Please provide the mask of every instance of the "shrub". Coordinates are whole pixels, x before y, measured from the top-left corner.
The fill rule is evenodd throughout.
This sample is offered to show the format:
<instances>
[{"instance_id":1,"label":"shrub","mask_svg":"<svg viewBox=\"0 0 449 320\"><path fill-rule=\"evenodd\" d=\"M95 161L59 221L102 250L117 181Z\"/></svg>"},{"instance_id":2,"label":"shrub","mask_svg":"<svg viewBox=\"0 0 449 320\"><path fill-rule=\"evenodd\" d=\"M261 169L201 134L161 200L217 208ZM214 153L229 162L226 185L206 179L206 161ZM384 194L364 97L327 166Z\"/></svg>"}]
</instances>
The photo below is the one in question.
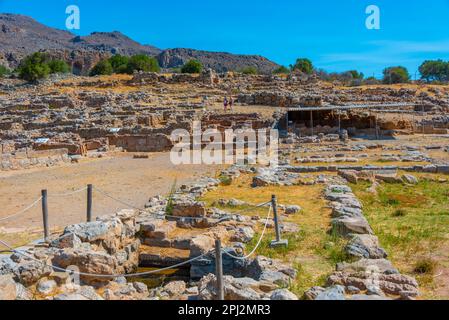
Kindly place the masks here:
<instances>
[{"instance_id":1,"label":"shrub","mask_svg":"<svg viewBox=\"0 0 449 320\"><path fill-rule=\"evenodd\" d=\"M127 73L128 65L129 61L129 57L117 54L117 55L112 56L109 60L110 63L113 69L113 72L116 73Z\"/></svg>"},{"instance_id":2,"label":"shrub","mask_svg":"<svg viewBox=\"0 0 449 320\"><path fill-rule=\"evenodd\" d=\"M67 73L70 71L70 67L69 66L65 61L57 59L53 60L51 60L48 64L48 65L50 68L50 72L53 73Z\"/></svg>"},{"instance_id":3,"label":"shrub","mask_svg":"<svg viewBox=\"0 0 449 320\"><path fill-rule=\"evenodd\" d=\"M110 75L113 73L113 69L111 63L108 61L110 60L102 60L96 64L90 72L91 77L92 76L103 75Z\"/></svg>"},{"instance_id":4,"label":"shrub","mask_svg":"<svg viewBox=\"0 0 449 320\"><path fill-rule=\"evenodd\" d=\"M219 178L219 179L221 183L221 185L226 186L228 186L232 184L232 178L228 176L222 175Z\"/></svg>"},{"instance_id":5,"label":"shrub","mask_svg":"<svg viewBox=\"0 0 449 320\"><path fill-rule=\"evenodd\" d=\"M398 67L392 67L384 69L383 74L384 75L383 79L383 83L388 84L406 83L410 80L410 76L407 69L406 68L401 66L396 66Z\"/></svg>"},{"instance_id":6,"label":"shrub","mask_svg":"<svg viewBox=\"0 0 449 320\"><path fill-rule=\"evenodd\" d=\"M312 64L311 60L310 60L306 58L301 58L297 59L295 64L292 66L292 70L297 70L307 74L312 74L314 70L313 64Z\"/></svg>"},{"instance_id":7,"label":"shrub","mask_svg":"<svg viewBox=\"0 0 449 320\"><path fill-rule=\"evenodd\" d=\"M5 76L9 74L10 73L9 69L2 65L0 65L0 78Z\"/></svg>"},{"instance_id":8,"label":"shrub","mask_svg":"<svg viewBox=\"0 0 449 320\"><path fill-rule=\"evenodd\" d=\"M40 52L36 52L22 60L17 70L20 78L27 81L34 82L40 79L47 77L51 72L51 70L48 64L50 60L48 55Z\"/></svg>"},{"instance_id":9,"label":"shrub","mask_svg":"<svg viewBox=\"0 0 449 320\"><path fill-rule=\"evenodd\" d=\"M274 70L273 73L274 74L287 74L291 71L286 67L284 66L280 66L280 67Z\"/></svg>"},{"instance_id":10,"label":"shrub","mask_svg":"<svg viewBox=\"0 0 449 320\"><path fill-rule=\"evenodd\" d=\"M181 72L184 73L194 74L195 73L201 73L201 72L203 68L202 63L197 60L190 60L181 68Z\"/></svg>"},{"instance_id":11,"label":"shrub","mask_svg":"<svg viewBox=\"0 0 449 320\"><path fill-rule=\"evenodd\" d=\"M436 262L433 260L429 258L422 258L416 262L414 268L414 272L418 274L432 274L435 272L436 266Z\"/></svg>"},{"instance_id":12,"label":"shrub","mask_svg":"<svg viewBox=\"0 0 449 320\"><path fill-rule=\"evenodd\" d=\"M150 57L146 55L140 54L142 55L135 55L130 58L127 67L127 73L131 74L135 71L154 72L158 72L161 70L157 61L154 57Z\"/></svg>"},{"instance_id":13,"label":"shrub","mask_svg":"<svg viewBox=\"0 0 449 320\"><path fill-rule=\"evenodd\" d=\"M257 75L258 73L258 72L257 68L256 68L252 66L249 66L241 69L241 73L248 75Z\"/></svg>"}]
</instances>

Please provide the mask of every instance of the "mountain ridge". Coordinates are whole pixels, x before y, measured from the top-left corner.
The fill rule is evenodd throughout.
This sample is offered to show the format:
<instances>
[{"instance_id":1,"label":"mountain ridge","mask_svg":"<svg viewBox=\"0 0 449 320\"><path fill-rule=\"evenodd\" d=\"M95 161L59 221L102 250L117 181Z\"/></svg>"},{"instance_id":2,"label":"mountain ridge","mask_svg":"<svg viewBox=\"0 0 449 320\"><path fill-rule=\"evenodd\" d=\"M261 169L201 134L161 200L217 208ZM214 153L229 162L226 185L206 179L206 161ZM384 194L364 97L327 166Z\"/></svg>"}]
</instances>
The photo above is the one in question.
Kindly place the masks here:
<instances>
[{"instance_id":1,"label":"mountain ridge","mask_svg":"<svg viewBox=\"0 0 449 320\"><path fill-rule=\"evenodd\" d=\"M227 52L217 52L184 48L176 48L163 50L151 45L143 45L129 37L119 31L105 32L97 31L85 36L79 36L67 31L49 27L28 16L8 13L0 13L0 64L13 68L17 67L22 59L33 52L40 51L46 52L55 57L66 60L72 67L74 74L87 74L92 67L101 60L115 54L127 55L144 54L155 57L163 69L176 68L181 66L190 59L197 59L207 68L211 68L219 72L237 70L247 67L254 67L263 73L269 73L279 66L279 65L259 55L252 55L234 54Z\"/></svg>"}]
</instances>

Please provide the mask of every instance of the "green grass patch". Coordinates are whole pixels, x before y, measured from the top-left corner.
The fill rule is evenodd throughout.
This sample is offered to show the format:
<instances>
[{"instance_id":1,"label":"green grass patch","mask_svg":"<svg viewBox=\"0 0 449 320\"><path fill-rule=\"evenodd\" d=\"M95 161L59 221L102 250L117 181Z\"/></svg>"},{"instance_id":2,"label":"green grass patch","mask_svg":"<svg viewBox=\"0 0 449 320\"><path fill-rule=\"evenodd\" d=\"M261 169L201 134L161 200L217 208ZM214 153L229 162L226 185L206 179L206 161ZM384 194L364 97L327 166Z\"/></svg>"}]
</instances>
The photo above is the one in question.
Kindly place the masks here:
<instances>
[{"instance_id":1,"label":"green grass patch","mask_svg":"<svg viewBox=\"0 0 449 320\"><path fill-rule=\"evenodd\" d=\"M433 296L433 281L427 274L430 264L419 257L428 257L432 255L448 241L449 227L449 184L420 178L420 182L416 185L410 186L398 184L383 184L378 189L377 195L367 192L369 184L364 182L351 186L354 192L364 205L364 213L371 225L381 244L389 254L389 258L402 273L412 275L419 274L418 280L424 292L424 296ZM416 273L417 269L423 271Z\"/></svg>"}]
</instances>

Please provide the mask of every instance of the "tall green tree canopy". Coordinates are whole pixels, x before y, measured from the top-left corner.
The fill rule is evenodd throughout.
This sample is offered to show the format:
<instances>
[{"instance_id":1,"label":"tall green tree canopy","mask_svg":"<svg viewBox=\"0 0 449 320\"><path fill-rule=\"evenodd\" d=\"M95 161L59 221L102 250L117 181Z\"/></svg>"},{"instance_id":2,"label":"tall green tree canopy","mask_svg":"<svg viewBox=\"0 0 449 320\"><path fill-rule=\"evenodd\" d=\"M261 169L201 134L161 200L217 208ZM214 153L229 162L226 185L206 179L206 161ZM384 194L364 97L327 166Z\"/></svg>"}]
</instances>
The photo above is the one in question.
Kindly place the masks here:
<instances>
[{"instance_id":1,"label":"tall green tree canopy","mask_svg":"<svg viewBox=\"0 0 449 320\"><path fill-rule=\"evenodd\" d=\"M130 58L128 64L127 71L130 75L131 74L135 71L154 72L158 72L161 70L157 61L154 57L150 57L142 54L143 55L135 55Z\"/></svg>"},{"instance_id":2,"label":"tall green tree canopy","mask_svg":"<svg viewBox=\"0 0 449 320\"><path fill-rule=\"evenodd\" d=\"M314 70L314 69L312 61L306 58L299 58L299 60L298 58L293 66L291 66L292 71L293 70L297 70L307 74L312 74Z\"/></svg>"},{"instance_id":3,"label":"tall green tree canopy","mask_svg":"<svg viewBox=\"0 0 449 320\"><path fill-rule=\"evenodd\" d=\"M114 73L127 73L128 65L130 59L126 56L124 56L117 54L108 59L113 69Z\"/></svg>"},{"instance_id":4,"label":"tall green tree canopy","mask_svg":"<svg viewBox=\"0 0 449 320\"><path fill-rule=\"evenodd\" d=\"M420 73L422 78L429 82L434 81L449 81L449 63L442 60L428 60L423 62L419 68Z\"/></svg>"},{"instance_id":5,"label":"tall green tree canopy","mask_svg":"<svg viewBox=\"0 0 449 320\"><path fill-rule=\"evenodd\" d=\"M410 79L410 75L408 71L405 67L399 66L394 66L396 67L391 67L384 69L383 74L383 82L386 84L407 83Z\"/></svg>"},{"instance_id":6,"label":"tall green tree canopy","mask_svg":"<svg viewBox=\"0 0 449 320\"><path fill-rule=\"evenodd\" d=\"M41 52L36 52L27 57L22 60L17 70L20 78L30 82L34 82L40 79L47 77L51 73L51 69L49 65L50 59L48 55Z\"/></svg>"}]
</instances>

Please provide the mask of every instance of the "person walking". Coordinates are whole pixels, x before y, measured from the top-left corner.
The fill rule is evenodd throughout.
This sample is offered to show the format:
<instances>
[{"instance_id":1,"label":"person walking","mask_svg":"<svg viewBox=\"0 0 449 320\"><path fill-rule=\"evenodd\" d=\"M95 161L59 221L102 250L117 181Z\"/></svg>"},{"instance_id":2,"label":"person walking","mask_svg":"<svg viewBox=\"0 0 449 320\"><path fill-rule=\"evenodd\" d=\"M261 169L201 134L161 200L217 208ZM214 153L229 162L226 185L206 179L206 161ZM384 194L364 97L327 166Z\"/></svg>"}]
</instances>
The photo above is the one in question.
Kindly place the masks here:
<instances>
[{"instance_id":1,"label":"person walking","mask_svg":"<svg viewBox=\"0 0 449 320\"><path fill-rule=\"evenodd\" d=\"M234 102L232 96L231 96L229 100L229 107L230 111L233 111L233 104Z\"/></svg>"},{"instance_id":2,"label":"person walking","mask_svg":"<svg viewBox=\"0 0 449 320\"><path fill-rule=\"evenodd\" d=\"M225 95L224 101L223 105L224 103L224 110L226 113L228 105L228 100L226 96Z\"/></svg>"}]
</instances>

